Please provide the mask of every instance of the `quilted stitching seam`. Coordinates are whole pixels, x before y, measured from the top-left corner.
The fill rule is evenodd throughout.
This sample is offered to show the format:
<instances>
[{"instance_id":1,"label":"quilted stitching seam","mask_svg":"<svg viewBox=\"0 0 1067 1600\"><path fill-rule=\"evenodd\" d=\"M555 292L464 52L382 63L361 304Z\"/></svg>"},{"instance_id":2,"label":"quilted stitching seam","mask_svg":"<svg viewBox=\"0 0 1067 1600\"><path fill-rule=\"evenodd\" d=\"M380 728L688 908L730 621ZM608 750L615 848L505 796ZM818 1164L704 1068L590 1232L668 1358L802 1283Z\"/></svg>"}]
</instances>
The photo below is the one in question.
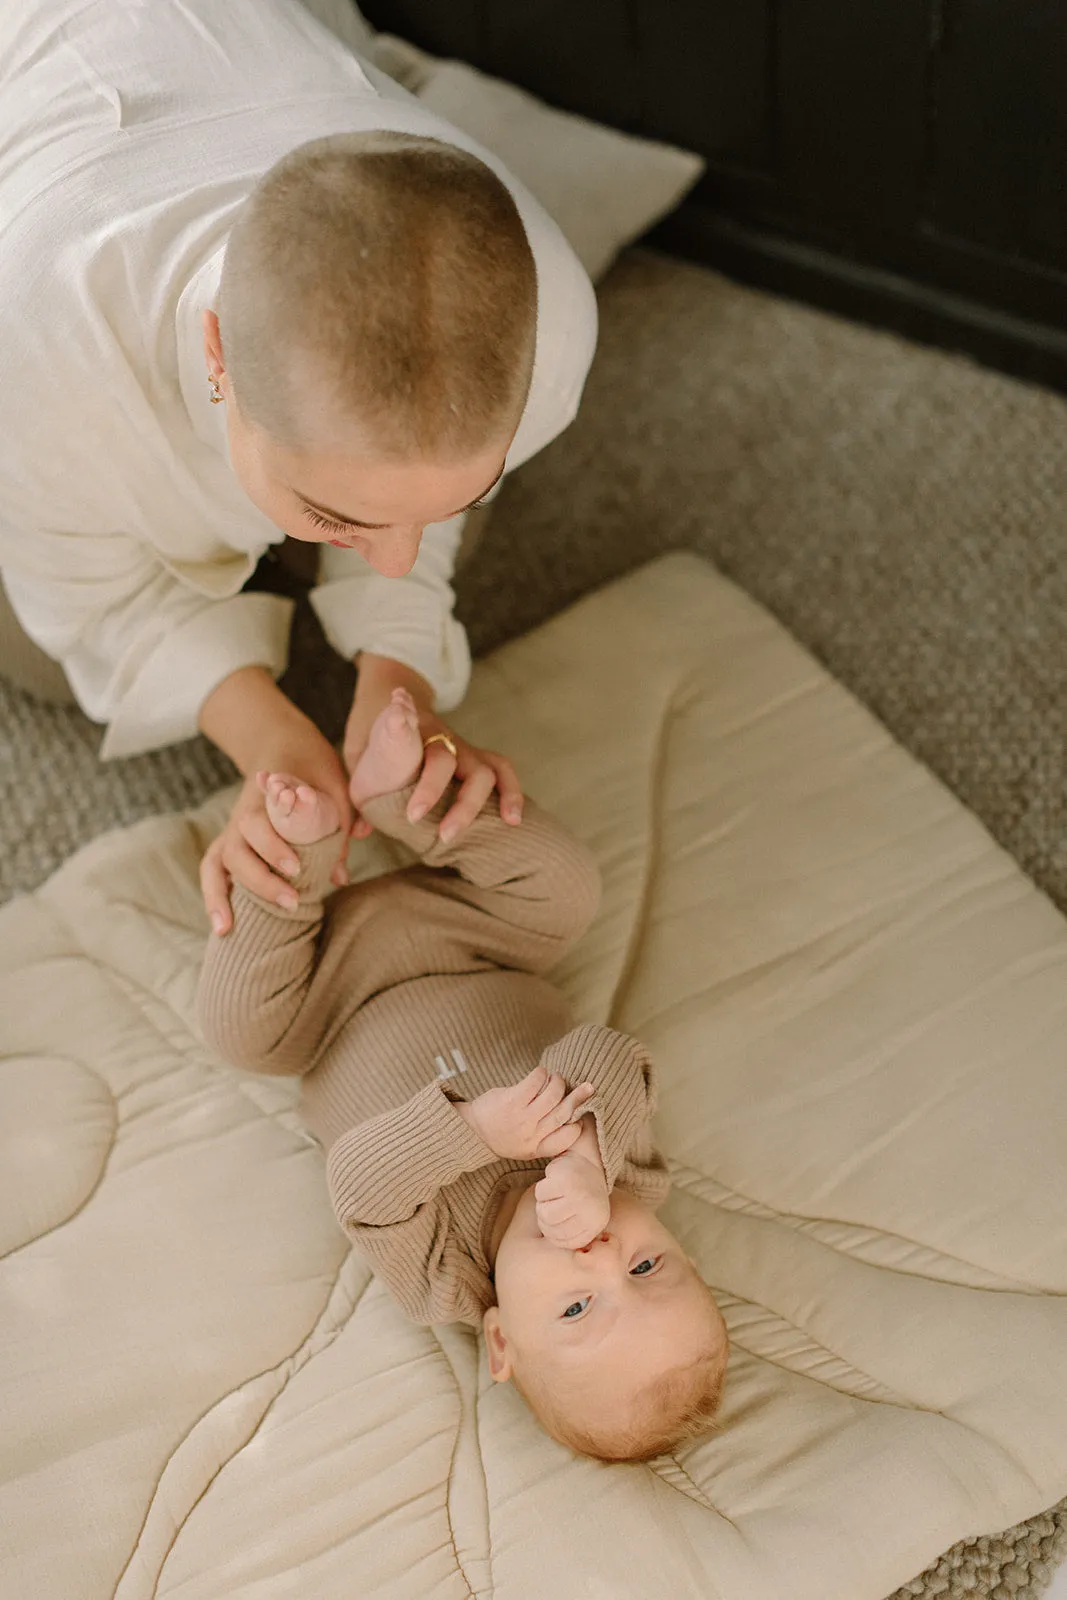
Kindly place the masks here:
<instances>
[{"instance_id":1,"label":"quilted stitching seam","mask_svg":"<svg viewBox=\"0 0 1067 1600\"><path fill-rule=\"evenodd\" d=\"M275 1122L306 1140L310 1139L295 1109L287 1107L266 1111L246 1080L248 1076L229 1066L205 1050L194 1032L181 1016L128 974L102 965L87 950L72 958L88 960L101 977L137 1010L138 1015L158 1039L189 1065L235 1088L265 1121ZM123 1097L113 1093L118 1104Z\"/></svg>"},{"instance_id":2,"label":"quilted stitching seam","mask_svg":"<svg viewBox=\"0 0 1067 1600\"><path fill-rule=\"evenodd\" d=\"M716 1299L730 1328L730 1344L761 1361L809 1382L816 1382L856 1400L882 1405L889 1405L948 1418L948 1414L939 1408L925 1405L902 1394L811 1334L808 1329L759 1302L748 1300L734 1293L716 1290ZM729 1313L732 1306L764 1311L773 1323L799 1334L814 1350L822 1353L871 1386L877 1393L858 1393L852 1388L839 1387L827 1378L804 1372L782 1360L745 1342L730 1323Z\"/></svg>"},{"instance_id":3,"label":"quilted stitching seam","mask_svg":"<svg viewBox=\"0 0 1067 1600\"><path fill-rule=\"evenodd\" d=\"M672 687L664 708L653 750L649 769L651 778L648 795L645 860L641 883L634 904L634 914L629 941L618 971L608 1019L610 1026L619 1027L619 1014L636 972L645 937L649 902L656 874L658 853L655 841L659 838L656 825L662 806L662 788L663 756L682 691L689 679L679 679Z\"/></svg>"},{"instance_id":4,"label":"quilted stitching seam","mask_svg":"<svg viewBox=\"0 0 1067 1600\"><path fill-rule=\"evenodd\" d=\"M982 1291L1022 1294L1037 1298L1065 1298L1067 1292L1038 1287L997 1273L961 1257L950 1255L939 1247L872 1225L853 1224L841 1219L815 1216L785 1211L747 1195L699 1169L668 1160L672 1186L690 1198L714 1209L741 1212L760 1220L775 1221L795 1231L813 1237L822 1247L903 1277L914 1277L926 1282L944 1282ZM858 1237L854 1249L845 1249L840 1240L832 1241L819 1237L819 1228L836 1229L855 1229L857 1235L874 1235L880 1240L895 1241L937 1257L938 1263L946 1269L945 1277L937 1277L910 1269L881 1262L867 1262ZM719 1197L702 1192L700 1184L710 1185L719 1192ZM987 1280L979 1284L964 1275L964 1271Z\"/></svg>"},{"instance_id":5,"label":"quilted stitching seam","mask_svg":"<svg viewBox=\"0 0 1067 1600\"><path fill-rule=\"evenodd\" d=\"M722 1518L728 1525L738 1531L736 1523L712 1501L708 1495L692 1477L678 1456L672 1453L649 1463L650 1470L666 1484L707 1510Z\"/></svg>"},{"instance_id":6,"label":"quilted stitching seam","mask_svg":"<svg viewBox=\"0 0 1067 1600\"><path fill-rule=\"evenodd\" d=\"M155 1598L168 1559L189 1519L227 1466L255 1439L275 1405L297 1373L316 1355L328 1348L355 1316L373 1278L369 1276L354 1297L346 1315L329 1327L331 1307L343 1275L353 1258L348 1253L340 1262L319 1318L298 1347L273 1366L252 1375L235 1388L221 1395L190 1425L157 1473L138 1532L114 1595L114 1600L133 1600L134 1594L145 1594L145 1590L136 1588L136 1564L144 1543L155 1504L162 1491L167 1470L199 1428L234 1396L252 1388L265 1378L276 1375L280 1380L250 1431L216 1467L175 1523L170 1537L158 1558L146 1557L156 1568L150 1593Z\"/></svg>"},{"instance_id":7,"label":"quilted stitching seam","mask_svg":"<svg viewBox=\"0 0 1067 1600\"><path fill-rule=\"evenodd\" d=\"M483 1600L476 1591L459 1552L452 1514L451 1489L464 1419L464 1404L462 1388L455 1366L435 1330L431 1329L431 1333L447 1367L455 1390L460 1412L460 1418L456 1428L449 1465L444 1502L444 1509L451 1547L457 1570L467 1590L467 1600ZM487 1537L487 1559L491 1571L491 1546ZM488 1596L496 1592L491 1580Z\"/></svg>"},{"instance_id":8,"label":"quilted stitching seam","mask_svg":"<svg viewBox=\"0 0 1067 1600\"><path fill-rule=\"evenodd\" d=\"M115 1113L111 1129L107 1150L100 1164L100 1170L95 1180L78 1205L68 1214L48 1227L5 1252L0 1252L0 1260L11 1260L20 1252L32 1247L42 1240L57 1232L73 1221L85 1210L101 1187L107 1175L115 1149L120 1120L118 1113L119 1098L104 1078L85 1062L77 1061L77 1065L81 1067L102 1083L110 1098Z\"/></svg>"}]
</instances>

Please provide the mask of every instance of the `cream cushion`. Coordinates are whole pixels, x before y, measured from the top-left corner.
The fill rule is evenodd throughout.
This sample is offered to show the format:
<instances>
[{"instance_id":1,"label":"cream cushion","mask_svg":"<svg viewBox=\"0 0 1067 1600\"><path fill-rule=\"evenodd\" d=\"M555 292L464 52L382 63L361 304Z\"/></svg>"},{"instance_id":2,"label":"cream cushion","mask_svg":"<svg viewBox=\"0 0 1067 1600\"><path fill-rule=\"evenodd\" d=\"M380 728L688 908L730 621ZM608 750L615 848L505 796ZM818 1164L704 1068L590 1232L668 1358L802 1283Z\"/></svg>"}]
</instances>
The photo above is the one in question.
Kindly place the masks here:
<instances>
[{"instance_id":1,"label":"cream cushion","mask_svg":"<svg viewBox=\"0 0 1067 1600\"><path fill-rule=\"evenodd\" d=\"M460 726L513 756L530 787L593 847L606 878L603 913L559 975L583 1015L642 1035L662 1066L659 1136L677 1180L666 1213L719 1293L734 1339L721 1433L651 1466L607 1467L574 1458L541 1434L510 1387L493 1386L471 1333L409 1326L333 1225L320 1152L301 1132L293 1083L241 1075L211 1058L193 1032L193 999L205 928L196 882L197 856L229 806L222 794L197 814L153 819L90 844L37 893L0 912L0 1211L7 1254L0 1266L0 1509L5 1593L70 1600L304 1600L592 1597L601 1600L879 1600L958 1538L1025 1519L1067 1493L1067 926L980 826L764 613L696 557L673 555L613 585L480 665ZM359 846L358 872L379 870L383 855Z\"/></svg>"}]
</instances>

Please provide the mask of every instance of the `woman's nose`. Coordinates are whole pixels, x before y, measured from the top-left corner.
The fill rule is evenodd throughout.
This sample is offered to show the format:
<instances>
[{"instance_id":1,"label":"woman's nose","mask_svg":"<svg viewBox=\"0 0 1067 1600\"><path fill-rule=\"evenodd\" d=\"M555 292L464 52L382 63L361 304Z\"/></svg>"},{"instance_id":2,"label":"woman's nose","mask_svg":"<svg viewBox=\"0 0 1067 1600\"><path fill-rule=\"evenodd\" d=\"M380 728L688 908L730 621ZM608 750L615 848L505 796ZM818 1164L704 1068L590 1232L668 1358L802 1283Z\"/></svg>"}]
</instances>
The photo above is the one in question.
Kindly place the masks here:
<instances>
[{"instance_id":1,"label":"woman's nose","mask_svg":"<svg viewBox=\"0 0 1067 1600\"><path fill-rule=\"evenodd\" d=\"M403 577L411 571L418 556L423 530L422 526L398 530L390 530L389 534L376 536L367 554L368 563L380 574L390 578Z\"/></svg>"},{"instance_id":2,"label":"woman's nose","mask_svg":"<svg viewBox=\"0 0 1067 1600\"><path fill-rule=\"evenodd\" d=\"M579 1248L577 1253L586 1254L590 1252L595 1244L606 1243L611 1243L611 1235L607 1232L603 1232L585 1246Z\"/></svg>"}]
</instances>

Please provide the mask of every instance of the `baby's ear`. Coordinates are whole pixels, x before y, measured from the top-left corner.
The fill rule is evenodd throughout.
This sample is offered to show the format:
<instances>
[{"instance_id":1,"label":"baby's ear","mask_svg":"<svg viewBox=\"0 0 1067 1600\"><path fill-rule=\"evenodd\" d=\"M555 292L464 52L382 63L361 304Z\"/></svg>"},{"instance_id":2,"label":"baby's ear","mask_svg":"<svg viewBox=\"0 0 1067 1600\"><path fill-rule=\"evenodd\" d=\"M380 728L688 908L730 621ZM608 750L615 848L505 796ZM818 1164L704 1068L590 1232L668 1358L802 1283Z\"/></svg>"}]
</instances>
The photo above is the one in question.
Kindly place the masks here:
<instances>
[{"instance_id":1,"label":"baby's ear","mask_svg":"<svg viewBox=\"0 0 1067 1600\"><path fill-rule=\"evenodd\" d=\"M483 1326L489 1370L494 1381L502 1382L510 1380L512 1370L512 1364L509 1346L501 1327L498 1307L492 1306L485 1311L483 1318Z\"/></svg>"}]
</instances>

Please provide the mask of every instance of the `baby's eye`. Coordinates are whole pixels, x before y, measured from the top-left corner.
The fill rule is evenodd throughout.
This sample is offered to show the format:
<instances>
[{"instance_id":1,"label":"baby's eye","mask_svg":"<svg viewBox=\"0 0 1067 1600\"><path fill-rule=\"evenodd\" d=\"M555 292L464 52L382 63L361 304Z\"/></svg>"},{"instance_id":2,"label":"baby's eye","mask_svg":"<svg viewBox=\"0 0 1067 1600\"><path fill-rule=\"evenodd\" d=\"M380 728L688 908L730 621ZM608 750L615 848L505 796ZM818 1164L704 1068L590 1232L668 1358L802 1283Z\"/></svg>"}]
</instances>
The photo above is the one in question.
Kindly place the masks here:
<instances>
[{"instance_id":1,"label":"baby's eye","mask_svg":"<svg viewBox=\"0 0 1067 1600\"><path fill-rule=\"evenodd\" d=\"M563 1319L573 1319L581 1315L588 1306L590 1297L585 1297L574 1302L565 1309L562 1314Z\"/></svg>"},{"instance_id":2,"label":"baby's eye","mask_svg":"<svg viewBox=\"0 0 1067 1600\"><path fill-rule=\"evenodd\" d=\"M631 1269L631 1275L639 1276L648 1275L657 1269L662 1259L661 1257L648 1257Z\"/></svg>"}]
</instances>

